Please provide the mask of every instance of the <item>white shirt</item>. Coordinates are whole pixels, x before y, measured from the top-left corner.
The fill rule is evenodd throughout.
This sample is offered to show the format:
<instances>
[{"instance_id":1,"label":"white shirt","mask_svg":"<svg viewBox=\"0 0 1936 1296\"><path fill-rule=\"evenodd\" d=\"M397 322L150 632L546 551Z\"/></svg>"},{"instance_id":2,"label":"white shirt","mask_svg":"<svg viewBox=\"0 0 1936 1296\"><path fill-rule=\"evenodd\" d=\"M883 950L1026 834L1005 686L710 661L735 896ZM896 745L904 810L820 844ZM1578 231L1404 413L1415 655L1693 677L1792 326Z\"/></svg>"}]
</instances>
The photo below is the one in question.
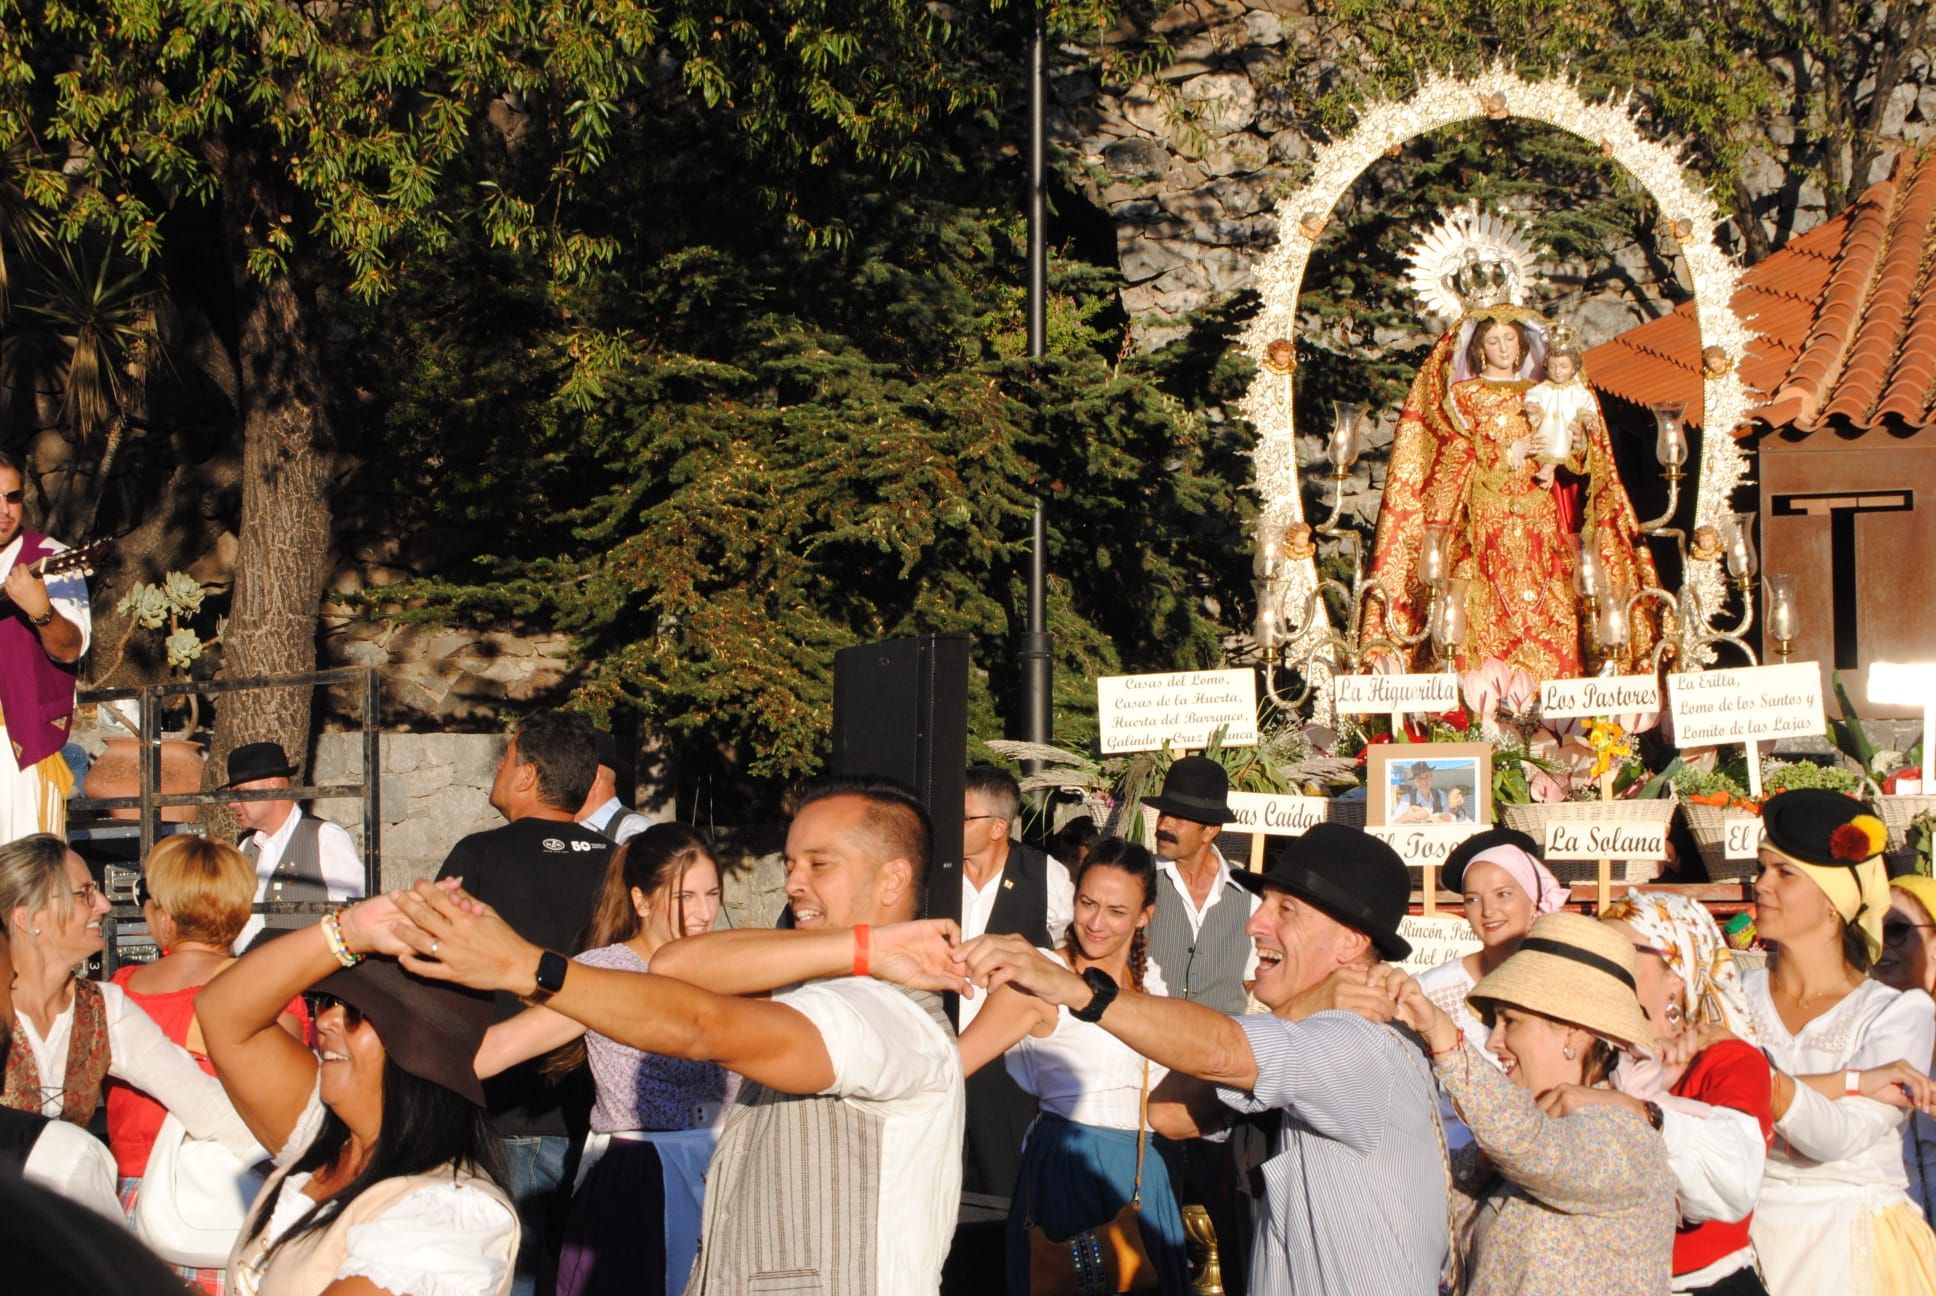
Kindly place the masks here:
<instances>
[{"instance_id":1,"label":"white shirt","mask_svg":"<svg viewBox=\"0 0 1936 1296\"><path fill-rule=\"evenodd\" d=\"M1052 945L1059 944L1073 922L1074 882L1066 866L1049 855L1045 879L1046 899L1045 933ZM986 885L978 888L971 882L965 865L962 870L961 927L963 940L973 939L985 933L1006 872L1005 867L992 875ZM985 994L959 1000L958 1029L965 1030L978 1014L986 999Z\"/></svg>"},{"instance_id":2,"label":"white shirt","mask_svg":"<svg viewBox=\"0 0 1936 1296\"><path fill-rule=\"evenodd\" d=\"M1810 1296L1829 1291L1867 1290L1868 1274L1855 1287L1848 1269L1850 1256L1866 1254L1875 1214L1909 1201L1901 1135L1906 1112L1864 1097L1829 1098L1797 1083L1790 1108L1777 1125L1750 1231L1771 1296ZM1791 1035L1774 1008L1766 971L1753 971L1743 981L1759 1040L1781 1070L1793 1076L1832 1074L1882 1065L1893 1060L1929 1058L1936 1043L1936 1005L1922 991L1901 992L1867 979L1828 1012L1806 1024L1798 1035Z\"/></svg>"},{"instance_id":3,"label":"white shirt","mask_svg":"<svg viewBox=\"0 0 1936 1296\"><path fill-rule=\"evenodd\" d=\"M129 1001L121 985L100 982L110 1053L108 1074L144 1091L177 1117L191 1136L216 1139L241 1159L252 1163L265 1155L234 1110L218 1080L205 1073L185 1049L171 1041L141 1008ZM41 1114L58 1118L64 1101L63 1083L71 1046L75 1012L72 1005L52 1022L43 1040L29 1014L17 1011L13 1045L29 1047L42 1088Z\"/></svg>"},{"instance_id":4,"label":"white shirt","mask_svg":"<svg viewBox=\"0 0 1936 1296\"><path fill-rule=\"evenodd\" d=\"M52 608L57 614L77 627L81 636L81 653L85 655L91 643L91 622L89 598L85 577L77 571L69 571L47 578L45 584ZM15 539L0 551L0 579L4 577L16 563L24 544L24 535L16 535ZM55 552L64 551L70 547L50 538L47 545Z\"/></svg>"},{"instance_id":5,"label":"white shirt","mask_svg":"<svg viewBox=\"0 0 1936 1296\"><path fill-rule=\"evenodd\" d=\"M56 1118L39 1133L22 1167L22 1177L123 1226L127 1223L117 1195L117 1167L107 1145L77 1125Z\"/></svg>"},{"instance_id":6,"label":"white shirt","mask_svg":"<svg viewBox=\"0 0 1936 1296\"><path fill-rule=\"evenodd\" d=\"M961 1184L961 1147L965 1115L964 1081L956 1042L907 994L872 979L847 977L813 982L773 997L807 1017L821 1036L834 1070L834 1082L821 1093L854 1103L881 1120L880 1193L877 1223L878 1291L909 1295L938 1292L942 1267L955 1233Z\"/></svg>"},{"instance_id":7,"label":"white shirt","mask_svg":"<svg viewBox=\"0 0 1936 1296\"><path fill-rule=\"evenodd\" d=\"M616 826L609 834L617 844L623 844L653 825L654 821L643 813L626 809L618 797L614 795L579 822L583 826L600 833L606 833L615 816L619 816Z\"/></svg>"},{"instance_id":8,"label":"white shirt","mask_svg":"<svg viewBox=\"0 0 1936 1296\"><path fill-rule=\"evenodd\" d=\"M324 819L318 835L319 863L328 898L333 901L361 898L365 892L365 873L354 843L346 829ZM244 839L244 845L254 842L259 852L256 865L258 881L254 903L265 902L273 875L293 837L299 820L305 813L300 805L296 805L280 827L269 835L257 830ZM253 913L232 947L236 952L245 951L264 924L262 915Z\"/></svg>"},{"instance_id":9,"label":"white shirt","mask_svg":"<svg viewBox=\"0 0 1936 1296\"><path fill-rule=\"evenodd\" d=\"M1139 1128L1145 1058L1095 1023L1079 1022L1065 1006L1058 1008L1055 1029L1046 1037L1026 1035L1007 1051L1003 1062L1018 1086L1038 1099L1041 1108L1075 1123L1127 1132ZM1154 995L1168 995L1158 969L1148 968L1143 992ZM1148 1063L1148 1084L1152 1089L1168 1075L1167 1067ZM1063 961L1059 951L1048 949L1039 952L1059 962Z\"/></svg>"},{"instance_id":10,"label":"white shirt","mask_svg":"<svg viewBox=\"0 0 1936 1296\"><path fill-rule=\"evenodd\" d=\"M1169 879L1181 901L1181 907L1188 918L1194 935L1199 934L1206 915L1223 899L1227 890L1235 887L1227 861L1213 844L1211 850L1217 861L1217 872L1203 904L1199 909L1175 861L1158 858L1157 863L1158 872ZM1255 981L1258 964L1255 942L1252 942L1241 979L1247 984ZM1261 905L1261 897L1245 891L1248 904L1246 917Z\"/></svg>"}]
</instances>

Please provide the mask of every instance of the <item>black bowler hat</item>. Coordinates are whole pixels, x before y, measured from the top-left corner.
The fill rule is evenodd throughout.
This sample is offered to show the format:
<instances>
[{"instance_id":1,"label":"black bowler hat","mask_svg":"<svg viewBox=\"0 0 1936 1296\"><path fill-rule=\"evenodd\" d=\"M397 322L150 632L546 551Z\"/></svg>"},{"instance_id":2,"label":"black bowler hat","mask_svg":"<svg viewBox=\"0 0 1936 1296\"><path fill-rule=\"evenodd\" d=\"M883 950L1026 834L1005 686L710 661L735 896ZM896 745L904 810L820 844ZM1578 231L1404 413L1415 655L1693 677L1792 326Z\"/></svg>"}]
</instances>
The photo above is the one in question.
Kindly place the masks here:
<instances>
[{"instance_id":1,"label":"black bowler hat","mask_svg":"<svg viewBox=\"0 0 1936 1296\"><path fill-rule=\"evenodd\" d=\"M403 969L393 958L376 956L330 974L313 988L354 1008L373 1025L389 1059L405 1071L454 1091L481 1107L487 1101L474 1065L475 1055L496 1013L491 995L422 978Z\"/></svg>"},{"instance_id":2,"label":"black bowler hat","mask_svg":"<svg viewBox=\"0 0 1936 1296\"><path fill-rule=\"evenodd\" d=\"M1189 756L1175 762L1167 772L1159 796L1142 798L1142 803L1164 814L1197 823L1222 824L1234 821L1237 815L1228 807L1228 777L1222 766L1207 757Z\"/></svg>"},{"instance_id":3,"label":"black bowler hat","mask_svg":"<svg viewBox=\"0 0 1936 1296\"><path fill-rule=\"evenodd\" d=\"M1265 872L1232 871L1233 879L1260 896L1268 888L1280 890L1313 905L1341 923L1368 936L1384 958L1395 961L1409 957L1412 947L1397 933L1409 906L1411 883L1408 867L1390 846L1360 830L1340 824L1318 823L1301 835L1273 843Z\"/></svg>"},{"instance_id":4,"label":"black bowler hat","mask_svg":"<svg viewBox=\"0 0 1936 1296\"><path fill-rule=\"evenodd\" d=\"M1466 838L1455 847L1440 870L1439 876L1445 889L1457 893L1461 891L1464 869L1480 853L1498 846L1513 846L1538 859L1543 855L1539 845L1530 835L1511 828L1500 826L1483 831Z\"/></svg>"},{"instance_id":5,"label":"black bowler hat","mask_svg":"<svg viewBox=\"0 0 1936 1296\"><path fill-rule=\"evenodd\" d=\"M616 771L619 766L618 744L613 734L604 730L596 730L593 734L598 763Z\"/></svg>"},{"instance_id":6,"label":"black bowler hat","mask_svg":"<svg viewBox=\"0 0 1936 1296\"><path fill-rule=\"evenodd\" d=\"M290 762L280 744L273 742L253 742L240 745L231 752L227 760L228 782L222 786L230 789L240 783L269 778L294 776L300 768Z\"/></svg>"}]
</instances>

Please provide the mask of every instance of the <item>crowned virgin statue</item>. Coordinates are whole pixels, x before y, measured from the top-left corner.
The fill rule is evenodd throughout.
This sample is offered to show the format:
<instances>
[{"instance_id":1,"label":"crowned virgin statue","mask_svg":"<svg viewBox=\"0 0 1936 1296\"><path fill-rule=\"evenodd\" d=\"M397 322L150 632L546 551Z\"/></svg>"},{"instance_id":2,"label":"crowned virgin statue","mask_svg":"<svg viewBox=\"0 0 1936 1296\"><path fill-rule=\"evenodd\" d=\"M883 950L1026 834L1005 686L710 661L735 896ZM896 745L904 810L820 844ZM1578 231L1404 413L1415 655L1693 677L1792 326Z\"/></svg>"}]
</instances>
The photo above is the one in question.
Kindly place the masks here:
<instances>
[{"instance_id":1,"label":"crowned virgin statue","mask_svg":"<svg viewBox=\"0 0 1936 1296\"><path fill-rule=\"evenodd\" d=\"M1411 388L1396 431L1370 567L1386 597L1366 599L1361 640L1369 654L1394 653L1409 667L1419 653L1397 641L1423 633L1437 598L1464 596L1466 632L1453 664L1465 671L1490 658L1525 668L1540 680L1577 677L1596 669L1648 669L1659 628L1655 617L1635 615L1625 644L1602 645L1583 609L1583 592L1601 601L1624 601L1640 588L1659 584L1650 556L1638 542L1638 522L1615 465L1603 417L1584 380L1577 341L1519 302L1532 250L1521 231L1502 219L1467 209L1449 217L1413 251L1413 283L1436 314L1459 321L1435 343ZM1549 332L1564 342L1551 352L1564 359L1548 374Z\"/></svg>"}]
</instances>

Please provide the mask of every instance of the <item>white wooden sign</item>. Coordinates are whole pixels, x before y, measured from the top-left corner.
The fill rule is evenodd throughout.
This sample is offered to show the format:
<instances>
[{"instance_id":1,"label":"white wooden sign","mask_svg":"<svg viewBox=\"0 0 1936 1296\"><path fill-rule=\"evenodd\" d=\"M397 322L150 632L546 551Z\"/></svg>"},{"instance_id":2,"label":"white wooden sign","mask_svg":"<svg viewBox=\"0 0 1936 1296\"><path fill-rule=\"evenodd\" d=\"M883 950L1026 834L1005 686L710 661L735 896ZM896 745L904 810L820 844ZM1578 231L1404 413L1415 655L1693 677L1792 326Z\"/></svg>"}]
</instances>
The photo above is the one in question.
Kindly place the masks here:
<instances>
[{"instance_id":1,"label":"white wooden sign","mask_svg":"<svg viewBox=\"0 0 1936 1296\"><path fill-rule=\"evenodd\" d=\"M1179 750L1204 748L1218 729L1222 727L1224 747L1255 746L1258 740L1255 672L1248 669L1134 675L1098 678L1097 687L1101 750L1106 754L1159 750L1166 744Z\"/></svg>"},{"instance_id":2,"label":"white wooden sign","mask_svg":"<svg viewBox=\"0 0 1936 1296\"><path fill-rule=\"evenodd\" d=\"M1723 819L1725 858L1729 860L1757 859L1764 827L1759 816L1744 814L1730 814Z\"/></svg>"},{"instance_id":3,"label":"white wooden sign","mask_svg":"<svg viewBox=\"0 0 1936 1296\"><path fill-rule=\"evenodd\" d=\"M1548 860L1662 860L1667 856L1667 823L1659 821L1609 820L1548 820L1544 856Z\"/></svg>"},{"instance_id":4,"label":"white wooden sign","mask_svg":"<svg viewBox=\"0 0 1936 1296\"><path fill-rule=\"evenodd\" d=\"M1331 803L1330 798L1296 795L1276 795L1233 791L1228 794L1229 807L1237 817L1229 827L1229 831L1274 836L1299 836L1315 824L1326 821Z\"/></svg>"},{"instance_id":5,"label":"white wooden sign","mask_svg":"<svg viewBox=\"0 0 1936 1296\"><path fill-rule=\"evenodd\" d=\"M1451 710L1460 703L1458 677L1448 673L1412 674L1371 674L1335 676L1333 683L1336 709L1343 714L1439 713Z\"/></svg>"},{"instance_id":6,"label":"white wooden sign","mask_svg":"<svg viewBox=\"0 0 1936 1296\"><path fill-rule=\"evenodd\" d=\"M1547 719L1656 713L1661 709L1658 682L1654 675L1632 675L1546 681L1541 685L1540 702L1541 717Z\"/></svg>"},{"instance_id":7,"label":"white wooden sign","mask_svg":"<svg viewBox=\"0 0 1936 1296\"><path fill-rule=\"evenodd\" d=\"M1823 734L1825 728L1819 665L1813 661L1780 665L1681 673L1669 677L1675 740L1682 748L1751 743L1759 740Z\"/></svg>"},{"instance_id":8,"label":"white wooden sign","mask_svg":"<svg viewBox=\"0 0 1936 1296\"><path fill-rule=\"evenodd\" d=\"M1478 950L1482 943L1473 933L1469 923L1463 916L1407 915L1402 919L1398 934L1410 944L1412 953L1399 965L1413 976Z\"/></svg>"},{"instance_id":9,"label":"white wooden sign","mask_svg":"<svg viewBox=\"0 0 1936 1296\"><path fill-rule=\"evenodd\" d=\"M1866 692L1871 702L1881 705L1910 707L1922 712L1921 789L1936 788L1936 663L1900 663L1874 662L1869 667Z\"/></svg>"},{"instance_id":10,"label":"white wooden sign","mask_svg":"<svg viewBox=\"0 0 1936 1296\"><path fill-rule=\"evenodd\" d=\"M1461 842L1488 826L1472 823L1468 824L1419 824L1388 826L1367 826L1364 831L1391 846L1406 864L1413 867L1442 866L1451 852Z\"/></svg>"}]
</instances>

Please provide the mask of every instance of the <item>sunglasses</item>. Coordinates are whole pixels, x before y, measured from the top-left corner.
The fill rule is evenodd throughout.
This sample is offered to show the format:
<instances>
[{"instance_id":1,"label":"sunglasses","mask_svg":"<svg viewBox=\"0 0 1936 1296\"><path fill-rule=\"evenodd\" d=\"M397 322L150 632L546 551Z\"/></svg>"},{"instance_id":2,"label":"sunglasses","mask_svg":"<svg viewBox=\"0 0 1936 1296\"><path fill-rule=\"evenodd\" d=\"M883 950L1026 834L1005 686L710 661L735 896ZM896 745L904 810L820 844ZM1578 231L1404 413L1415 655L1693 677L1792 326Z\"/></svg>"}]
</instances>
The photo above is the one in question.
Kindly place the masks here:
<instances>
[{"instance_id":1,"label":"sunglasses","mask_svg":"<svg viewBox=\"0 0 1936 1296\"><path fill-rule=\"evenodd\" d=\"M1936 924L1927 924L1902 921L1884 922L1882 929L1882 935L1885 945L1892 947L1900 947L1909 940L1911 931L1936 929Z\"/></svg>"},{"instance_id":2,"label":"sunglasses","mask_svg":"<svg viewBox=\"0 0 1936 1296\"><path fill-rule=\"evenodd\" d=\"M0 500L8 504L20 504L24 502L25 496L24 488L0 493Z\"/></svg>"},{"instance_id":3,"label":"sunglasses","mask_svg":"<svg viewBox=\"0 0 1936 1296\"><path fill-rule=\"evenodd\" d=\"M303 998L313 1020L320 1019L321 1015L332 1008L340 1008L343 1012L346 1027L354 1028L364 1020L361 1010L354 1005L344 1001L329 993L317 991L304 992Z\"/></svg>"},{"instance_id":4,"label":"sunglasses","mask_svg":"<svg viewBox=\"0 0 1936 1296\"><path fill-rule=\"evenodd\" d=\"M138 907L144 907L153 899L153 895L148 885L145 875L137 875L133 884L133 896Z\"/></svg>"}]
</instances>

